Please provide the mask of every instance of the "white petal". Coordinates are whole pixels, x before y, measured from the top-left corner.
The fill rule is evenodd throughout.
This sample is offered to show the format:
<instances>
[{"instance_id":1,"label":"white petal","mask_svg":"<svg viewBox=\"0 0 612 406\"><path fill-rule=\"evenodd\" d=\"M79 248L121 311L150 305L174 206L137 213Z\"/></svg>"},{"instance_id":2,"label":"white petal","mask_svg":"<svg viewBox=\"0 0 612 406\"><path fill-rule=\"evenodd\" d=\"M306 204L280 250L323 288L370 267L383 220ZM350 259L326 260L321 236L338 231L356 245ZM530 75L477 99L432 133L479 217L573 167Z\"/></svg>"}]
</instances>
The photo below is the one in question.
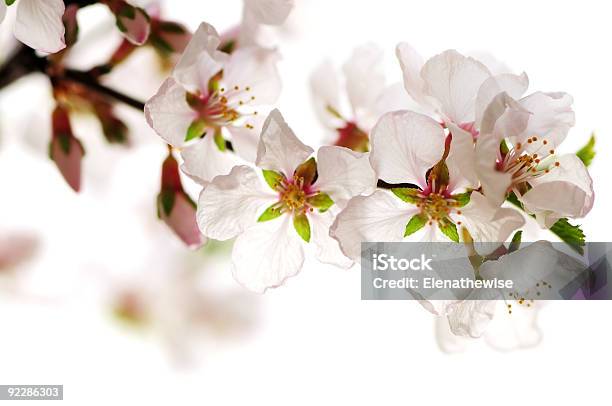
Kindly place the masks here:
<instances>
[{"instance_id":1,"label":"white petal","mask_svg":"<svg viewBox=\"0 0 612 406\"><path fill-rule=\"evenodd\" d=\"M477 188L479 184L475 166L475 148L472 134L460 128L454 124L449 124L449 129L452 135L452 139L449 154L446 160L447 167L448 167L450 180L449 189L454 191L463 188Z\"/></svg>"},{"instance_id":2,"label":"white petal","mask_svg":"<svg viewBox=\"0 0 612 406\"><path fill-rule=\"evenodd\" d=\"M258 216L275 201L275 196L265 190L261 180L254 169L244 166L235 166L229 175L217 176L202 192L199 198L197 216L199 228L205 236L219 240L225 240L235 237L247 228L257 224Z\"/></svg>"},{"instance_id":3,"label":"white petal","mask_svg":"<svg viewBox=\"0 0 612 406\"><path fill-rule=\"evenodd\" d=\"M241 164L243 162L233 152L228 150L222 151L215 145L213 134L208 134L202 139L182 149L181 154L184 161L181 167L182 171L201 185L205 185L217 176L228 174L234 166Z\"/></svg>"},{"instance_id":4,"label":"white petal","mask_svg":"<svg viewBox=\"0 0 612 406\"><path fill-rule=\"evenodd\" d=\"M157 134L168 143L174 146L179 147L184 144L187 131L193 120L197 117L197 113L186 103L186 90L172 78L168 78L162 85L158 91L145 105L145 116L150 127L154 129Z\"/></svg>"},{"instance_id":5,"label":"white petal","mask_svg":"<svg viewBox=\"0 0 612 406\"><path fill-rule=\"evenodd\" d=\"M426 109L431 110L437 106L424 92L425 83L421 77L421 73L424 63L422 56L413 48L408 43L399 43L396 48L396 55L399 61L403 76L404 86L408 94L419 104L427 106Z\"/></svg>"},{"instance_id":6,"label":"white petal","mask_svg":"<svg viewBox=\"0 0 612 406\"><path fill-rule=\"evenodd\" d=\"M246 123L242 126L230 126L226 127L232 137L232 143L235 153L245 160L250 163L254 163L257 156L257 149L265 117L265 116L259 114L248 119L247 123L253 127L251 128L246 127Z\"/></svg>"},{"instance_id":7,"label":"white petal","mask_svg":"<svg viewBox=\"0 0 612 406\"><path fill-rule=\"evenodd\" d=\"M477 140L475 151L476 151L476 169L481 185L483 193L491 202L495 206L500 207L505 200L508 189L511 185L512 177L510 174L503 172L497 170L497 164L496 164L500 146L500 140L491 134L481 134Z\"/></svg>"},{"instance_id":8,"label":"white petal","mask_svg":"<svg viewBox=\"0 0 612 406\"><path fill-rule=\"evenodd\" d=\"M376 188L377 180L376 176L370 164L368 154L356 152L346 148L334 146L324 146L319 149L317 156L317 167L318 177L316 182L314 188L328 194L337 205L343 207L349 199L357 195L364 194L370 194L374 192Z\"/></svg>"},{"instance_id":9,"label":"white petal","mask_svg":"<svg viewBox=\"0 0 612 406\"><path fill-rule=\"evenodd\" d=\"M303 242L295 230L290 216L286 215L277 219L256 224L248 229L236 239L232 252L233 274L236 280L245 287L253 291L263 293L266 289L281 286L286 279L295 275L301 270L304 261Z\"/></svg>"},{"instance_id":10,"label":"white petal","mask_svg":"<svg viewBox=\"0 0 612 406\"><path fill-rule=\"evenodd\" d=\"M343 66L343 71L346 81L346 88L351 105L355 116L361 115L365 111L371 111L375 104L385 85L385 76L383 70L383 51L375 45L369 44L355 49L349 59Z\"/></svg>"},{"instance_id":11,"label":"white petal","mask_svg":"<svg viewBox=\"0 0 612 406\"><path fill-rule=\"evenodd\" d=\"M294 0L245 0L245 5L259 23L270 25L280 25L285 21L294 6Z\"/></svg>"},{"instance_id":12,"label":"white petal","mask_svg":"<svg viewBox=\"0 0 612 406\"><path fill-rule=\"evenodd\" d=\"M280 112L276 108L269 115L264 124L258 148L256 165L262 169L273 170L281 172L287 177L292 177L293 173L297 166L307 160L314 150L301 142L295 135L291 129L284 120Z\"/></svg>"},{"instance_id":13,"label":"white petal","mask_svg":"<svg viewBox=\"0 0 612 406\"><path fill-rule=\"evenodd\" d=\"M518 211L508 208L500 208L494 205L484 196L477 192L472 192L470 198L470 202L464 207L460 209L461 214L452 213L451 216L455 222L461 221L461 227L465 227L469 232L475 242L505 242L512 233L524 225L524 218Z\"/></svg>"},{"instance_id":14,"label":"white petal","mask_svg":"<svg viewBox=\"0 0 612 406\"><path fill-rule=\"evenodd\" d=\"M277 51L258 47L248 47L238 49L231 54L223 69L223 82L229 90L226 95L229 100L242 101L251 105L272 104L276 102L280 94L281 84L280 77L277 68L277 63L279 59L279 55ZM239 90L231 90L237 85ZM251 101L252 96L256 98Z\"/></svg>"},{"instance_id":15,"label":"white petal","mask_svg":"<svg viewBox=\"0 0 612 406\"><path fill-rule=\"evenodd\" d=\"M515 143L518 136L525 131L532 114L527 110L518 102L511 97L505 91L495 96L490 102L483 113L480 125L480 134L488 136L492 135L500 141L506 138L510 138Z\"/></svg>"},{"instance_id":16,"label":"white petal","mask_svg":"<svg viewBox=\"0 0 612 406\"><path fill-rule=\"evenodd\" d=\"M481 337L485 331L490 321L493 319L497 305L497 300L484 300L490 297L499 299L499 291L480 289L474 291L466 301L450 305L448 311L448 320L451 331L454 335L476 338Z\"/></svg>"},{"instance_id":17,"label":"white petal","mask_svg":"<svg viewBox=\"0 0 612 406\"><path fill-rule=\"evenodd\" d=\"M445 135L441 125L427 116L408 111L399 111L385 114L381 118L372 131L370 138L371 144L370 161L379 178L390 183L412 183L425 188L425 172L435 165L441 158L444 152Z\"/></svg>"},{"instance_id":18,"label":"white petal","mask_svg":"<svg viewBox=\"0 0 612 406\"><path fill-rule=\"evenodd\" d=\"M330 236L330 228L335 218L331 210L322 213L314 212L308 215L309 220L312 233L312 241L315 245L317 249L317 259L322 262L338 266L342 268L349 268L354 263L342 253L338 241Z\"/></svg>"},{"instance_id":19,"label":"white petal","mask_svg":"<svg viewBox=\"0 0 612 406\"><path fill-rule=\"evenodd\" d=\"M17 15L14 27L14 33L17 39L32 48L47 53L54 53L59 51L65 47L64 34L65 30L62 18L65 9L64 2L60 0L20 0L17 6Z\"/></svg>"},{"instance_id":20,"label":"white petal","mask_svg":"<svg viewBox=\"0 0 612 406\"><path fill-rule=\"evenodd\" d=\"M464 56L453 50L449 50L431 58L426 62L421 71L421 77L425 83L424 92L440 102L440 113L446 121L454 122L458 124L469 123L475 121L475 103L479 88L491 75L486 66L472 58Z\"/></svg>"},{"instance_id":21,"label":"white petal","mask_svg":"<svg viewBox=\"0 0 612 406\"><path fill-rule=\"evenodd\" d=\"M552 166L549 173L529 182L533 187L520 198L528 212L536 214L541 225L547 228L551 227L560 217L584 217L592 208L594 201L594 194L592 180L586 168L580 159L574 154L568 154L558 157L559 167Z\"/></svg>"},{"instance_id":22,"label":"white petal","mask_svg":"<svg viewBox=\"0 0 612 406\"><path fill-rule=\"evenodd\" d=\"M476 102L476 113L475 120L478 125L481 121L485 110L494 98L499 94L503 92L507 93L510 98L519 99L525 92L529 85L529 80L526 74L524 73L520 75L508 74L504 74L493 76L483 82L478 92Z\"/></svg>"},{"instance_id":23,"label":"white petal","mask_svg":"<svg viewBox=\"0 0 612 406\"><path fill-rule=\"evenodd\" d=\"M177 82L181 83L184 87L193 92L197 90L206 91L208 88L209 79L222 69L222 64L227 56L216 50L220 43L219 36L214 28L210 25L206 23L201 23L197 30L193 35L183 54L179 60L173 71L173 76Z\"/></svg>"},{"instance_id":24,"label":"white petal","mask_svg":"<svg viewBox=\"0 0 612 406\"><path fill-rule=\"evenodd\" d=\"M525 144L525 148L532 153L537 152L541 150L545 152L551 149L556 149L566 137L570 129L575 123L575 115L572 109L573 97L565 93L550 93L536 92L520 100L520 104L531 113L527 127L519 140L520 142L526 138L536 136L539 140L532 144ZM542 142L544 139L548 141L545 146Z\"/></svg>"},{"instance_id":25,"label":"white petal","mask_svg":"<svg viewBox=\"0 0 612 406\"><path fill-rule=\"evenodd\" d=\"M310 86L315 110L321 122L326 126L335 130L341 123L339 119L329 111L330 107L340 113L339 92L339 86L337 74L330 61L325 61L314 71L310 78Z\"/></svg>"},{"instance_id":26,"label":"white petal","mask_svg":"<svg viewBox=\"0 0 612 406\"><path fill-rule=\"evenodd\" d=\"M4 19L6 14L7 8L7 7L4 1L0 2L0 22L1 24Z\"/></svg>"},{"instance_id":27,"label":"white petal","mask_svg":"<svg viewBox=\"0 0 612 406\"><path fill-rule=\"evenodd\" d=\"M404 202L388 191L378 190L369 196L359 196L350 200L346 207L337 217L331 228L330 234L339 242L343 253L353 260L359 260L361 242L387 242L402 241L406 225L412 216L418 211L416 207Z\"/></svg>"}]
</instances>

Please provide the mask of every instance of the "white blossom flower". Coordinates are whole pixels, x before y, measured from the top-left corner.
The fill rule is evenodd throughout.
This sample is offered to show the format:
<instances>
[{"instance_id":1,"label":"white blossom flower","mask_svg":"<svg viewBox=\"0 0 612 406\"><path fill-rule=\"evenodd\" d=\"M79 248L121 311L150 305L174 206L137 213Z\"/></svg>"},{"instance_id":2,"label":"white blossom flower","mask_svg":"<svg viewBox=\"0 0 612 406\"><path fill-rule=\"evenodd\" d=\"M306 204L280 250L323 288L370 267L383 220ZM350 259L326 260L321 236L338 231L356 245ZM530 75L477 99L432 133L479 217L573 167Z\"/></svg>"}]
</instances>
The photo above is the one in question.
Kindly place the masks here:
<instances>
[{"instance_id":1,"label":"white blossom flower","mask_svg":"<svg viewBox=\"0 0 612 406\"><path fill-rule=\"evenodd\" d=\"M383 51L372 43L356 48L342 67L342 78L338 75L331 62L325 61L313 73L310 80L312 95L316 112L322 124L329 130L330 134L328 143L349 148L356 151L366 152L369 148L368 134L380 116L387 112L407 108L410 101L400 83L387 85L383 69Z\"/></svg>"},{"instance_id":2,"label":"white blossom flower","mask_svg":"<svg viewBox=\"0 0 612 406\"><path fill-rule=\"evenodd\" d=\"M0 24L5 17L7 4L12 5L16 2L17 11L14 26L14 34L17 39L26 45L41 52L50 53L55 53L65 48L64 34L65 30L62 18L65 10L65 6L63 0L4 0L0 2Z\"/></svg>"},{"instance_id":3,"label":"white blossom flower","mask_svg":"<svg viewBox=\"0 0 612 406\"><path fill-rule=\"evenodd\" d=\"M540 225L545 228L551 227L558 219L566 217L574 218L585 216L593 206L594 194L591 178L584 164L575 154L556 155L556 150L566 137L569 130L574 125L574 114L571 108L572 97L564 93L534 93L517 101L506 92L502 92L494 97L484 112L481 133L476 142L476 170L482 185L483 192L493 204L501 204L506 198L508 192L513 192L522 203L527 212L535 215Z\"/></svg>"},{"instance_id":4,"label":"white blossom flower","mask_svg":"<svg viewBox=\"0 0 612 406\"><path fill-rule=\"evenodd\" d=\"M377 180L366 155L340 147L329 146L320 148L316 159L309 158L314 151L299 140L284 121L279 111L275 109L266 120L258 147L256 165L263 170L263 178L252 168L245 166L235 166L229 175L216 177L201 193L198 205L198 223L203 234L209 238L224 240L237 237L233 248L232 259L234 276L242 284L253 291L262 292L267 288L279 286L288 278L297 274L303 265L304 257L304 245L315 244L318 260L347 268L352 263L341 253L337 242L329 236L329 228L333 221L335 210L353 196L363 193L372 193Z\"/></svg>"},{"instance_id":5,"label":"white blossom flower","mask_svg":"<svg viewBox=\"0 0 612 406\"><path fill-rule=\"evenodd\" d=\"M512 232L524 224L523 216L515 210L493 206L481 193L470 190L479 187L473 170L474 148L471 134L451 124L448 138L442 126L430 117L410 111L400 111L385 114L372 131L370 161L380 180L398 185L391 190L378 190L370 196L360 196L353 198L338 216L330 232L338 240L343 251L349 258L356 259L360 256L360 242L365 241L401 241L422 228L427 231L423 239L434 241L448 239L458 241L463 238L461 229L465 228L474 240L480 242L504 242Z\"/></svg>"},{"instance_id":6,"label":"white blossom flower","mask_svg":"<svg viewBox=\"0 0 612 406\"><path fill-rule=\"evenodd\" d=\"M255 158L258 136L263 120L260 107L274 103L280 92L280 80L276 67L278 56L277 52L256 47L241 48L229 55L217 50L220 40L215 28L203 22L194 35L170 77L162 85L156 94L146 103L145 112L148 123L167 143L181 149L184 160L183 171L202 184L221 174L227 174L233 166L241 162L235 155L252 162ZM227 138L230 138L236 155L227 149Z\"/></svg>"},{"instance_id":7,"label":"white blossom flower","mask_svg":"<svg viewBox=\"0 0 612 406\"><path fill-rule=\"evenodd\" d=\"M244 0L244 4L242 20L239 30L239 34L237 39L239 47L250 46L256 44L259 29L261 25L271 25L278 26L285 22L294 6L295 0Z\"/></svg>"}]
</instances>

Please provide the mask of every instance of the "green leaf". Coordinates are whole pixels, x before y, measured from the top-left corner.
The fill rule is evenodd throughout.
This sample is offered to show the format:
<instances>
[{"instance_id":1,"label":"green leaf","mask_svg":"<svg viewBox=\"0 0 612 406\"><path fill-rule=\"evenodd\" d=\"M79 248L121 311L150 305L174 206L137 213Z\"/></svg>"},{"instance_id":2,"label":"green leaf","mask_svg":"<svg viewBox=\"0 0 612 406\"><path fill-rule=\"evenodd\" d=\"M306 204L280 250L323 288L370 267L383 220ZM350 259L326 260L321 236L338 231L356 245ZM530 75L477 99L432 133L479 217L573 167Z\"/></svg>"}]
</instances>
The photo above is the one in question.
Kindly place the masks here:
<instances>
[{"instance_id":1,"label":"green leaf","mask_svg":"<svg viewBox=\"0 0 612 406\"><path fill-rule=\"evenodd\" d=\"M334 202L327 193L320 192L315 195L308 198L307 200L308 204L318 209L322 213L328 210L334 203Z\"/></svg>"},{"instance_id":2,"label":"green leaf","mask_svg":"<svg viewBox=\"0 0 612 406\"><path fill-rule=\"evenodd\" d=\"M280 207L278 207L276 203L266 209L260 216L257 221L259 222L263 222L275 219L282 215L283 213Z\"/></svg>"},{"instance_id":3,"label":"green leaf","mask_svg":"<svg viewBox=\"0 0 612 406\"><path fill-rule=\"evenodd\" d=\"M585 236L579 225L572 225L567 219L563 218L555 223L549 230L558 236L561 240L569 245L577 252L582 255L584 252L583 248L585 244Z\"/></svg>"},{"instance_id":4,"label":"green leaf","mask_svg":"<svg viewBox=\"0 0 612 406\"><path fill-rule=\"evenodd\" d=\"M304 241L309 242L311 234L310 225L307 216L303 213L296 213L294 216L293 223L294 227L298 234Z\"/></svg>"},{"instance_id":5,"label":"green leaf","mask_svg":"<svg viewBox=\"0 0 612 406\"><path fill-rule=\"evenodd\" d=\"M455 224L449 221L450 222L445 222L445 224L440 224L439 228L442 232L444 234L451 240L455 242L459 242L459 238L456 226Z\"/></svg>"},{"instance_id":6,"label":"green leaf","mask_svg":"<svg viewBox=\"0 0 612 406\"><path fill-rule=\"evenodd\" d=\"M226 149L226 143L221 131L215 131L214 137L214 141L217 147L220 151L225 151Z\"/></svg>"},{"instance_id":7,"label":"green leaf","mask_svg":"<svg viewBox=\"0 0 612 406\"><path fill-rule=\"evenodd\" d=\"M459 207L463 207L469 203L470 201L472 191L467 192L453 195L450 197L459 203Z\"/></svg>"},{"instance_id":8,"label":"green leaf","mask_svg":"<svg viewBox=\"0 0 612 406\"><path fill-rule=\"evenodd\" d=\"M399 198L404 201L412 204L416 204L418 200L416 195L419 193L419 189L413 188L392 188L391 191Z\"/></svg>"},{"instance_id":9,"label":"green leaf","mask_svg":"<svg viewBox=\"0 0 612 406\"><path fill-rule=\"evenodd\" d=\"M284 179L283 175L277 172L270 170L265 170L265 168L262 172L265 180L268 185L274 190L278 190L279 187Z\"/></svg>"},{"instance_id":10,"label":"green leaf","mask_svg":"<svg viewBox=\"0 0 612 406\"><path fill-rule=\"evenodd\" d=\"M10 6L14 3L15 3L16 0L5 0L5 4L8 6Z\"/></svg>"},{"instance_id":11,"label":"green leaf","mask_svg":"<svg viewBox=\"0 0 612 406\"><path fill-rule=\"evenodd\" d=\"M412 217L407 224L405 230L404 237L406 237L414 233L424 227L428 220L427 216L426 216L422 214L417 214Z\"/></svg>"},{"instance_id":12,"label":"green leaf","mask_svg":"<svg viewBox=\"0 0 612 406\"><path fill-rule=\"evenodd\" d=\"M519 208L523 210L523 208L522 204L518 199L514 192L510 192L506 200L514 205Z\"/></svg>"},{"instance_id":13,"label":"green leaf","mask_svg":"<svg viewBox=\"0 0 612 406\"><path fill-rule=\"evenodd\" d=\"M518 230L513 236L509 247L508 252L513 252L519 249L521 243L522 237L522 230Z\"/></svg>"},{"instance_id":14,"label":"green leaf","mask_svg":"<svg viewBox=\"0 0 612 406\"><path fill-rule=\"evenodd\" d=\"M595 136L596 135L592 134L587 144L582 147L576 154L580 160L584 163L584 165L588 167L592 162L596 154L595 149Z\"/></svg>"},{"instance_id":15,"label":"green leaf","mask_svg":"<svg viewBox=\"0 0 612 406\"><path fill-rule=\"evenodd\" d=\"M314 156L298 166L295 170L294 174L299 177L303 179L304 185L310 186L314 181L317 175L317 167L316 162Z\"/></svg>"},{"instance_id":16,"label":"green leaf","mask_svg":"<svg viewBox=\"0 0 612 406\"><path fill-rule=\"evenodd\" d=\"M204 120L202 119L197 119L192 122L187 131L186 138L185 136L185 141L189 141L193 139L199 138L205 134L206 124Z\"/></svg>"}]
</instances>

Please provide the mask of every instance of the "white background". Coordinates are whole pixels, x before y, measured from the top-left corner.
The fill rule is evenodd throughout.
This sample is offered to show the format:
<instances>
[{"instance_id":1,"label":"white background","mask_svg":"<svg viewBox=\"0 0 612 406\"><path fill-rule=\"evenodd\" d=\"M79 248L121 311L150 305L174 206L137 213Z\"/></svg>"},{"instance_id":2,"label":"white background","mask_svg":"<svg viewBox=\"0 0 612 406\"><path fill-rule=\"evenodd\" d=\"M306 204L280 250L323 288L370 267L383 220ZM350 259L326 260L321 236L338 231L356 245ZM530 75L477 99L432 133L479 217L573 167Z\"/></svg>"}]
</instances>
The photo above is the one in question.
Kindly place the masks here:
<instances>
[{"instance_id":1,"label":"white background","mask_svg":"<svg viewBox=\"0 0 612 406\"><path fill-rule=\"evenodd\" d=\"M44 78L32 78L0 94L2 129L0 141L0 233L18 230L35 232L42 242L38 257L15 280L3 281L0 297L0 384L64 384L66 404L175 404L179 405L294 404L533 404L605 402L603 389L608 385L607 363L612 360L610 317L611 304L578 302L550 303L538 314L543 340L536 348L499 353L480 340L455 355L442 352L435 341L433 317L414 302L360 302L359 269L344 271L311 262L284 286L261 297L241 291L233 282L227 263L203 260L203 254L188 254L155 218L154 201L164 149L139 116L127 111L139 145L130 151L106 147L89 120L76 125L88 150L84 192L77 196L68 189L44 153L47 134L43 123L51 106ZM528 72L532 90L567 91L575 97L576 124L562 149L572 152L585 143L593 129L598 133L597 157L591 169L596 191L595 207L582 225L590 241L609 241L611 196L609 177L612 169L611 82L609 6L605 1L362 1L297 0L298 6L276 41L284 57L280 67L285 88L278 106L299 137L315 146L325 137L310 107L308 75L326 57L340 66L354 47L370 41L385 48L390 82L402 80L393 52L396 42L408 41L426 57L452 47L464 52L488 51L518 72ZM219 286L247 304L244 314L250 320L231 337L219 336L213 327L196 345L195 362L178 361L173 347L153 332L131 330L117 323L110 315L108 300L114 286L125 280L149 281L179 271L184 257L201 265L206 276L204 289L219 294ZM195 29L202 19L223 31L240 20L241 1L175 1L166 3L167 15ZM130 80L114 78L126 87L142 75L143 65L133 64ZM133 92L143 98L156 89L157 81ZM93 58L104 58L104 48L88 49Z\"/></svg>"}]
</instances>

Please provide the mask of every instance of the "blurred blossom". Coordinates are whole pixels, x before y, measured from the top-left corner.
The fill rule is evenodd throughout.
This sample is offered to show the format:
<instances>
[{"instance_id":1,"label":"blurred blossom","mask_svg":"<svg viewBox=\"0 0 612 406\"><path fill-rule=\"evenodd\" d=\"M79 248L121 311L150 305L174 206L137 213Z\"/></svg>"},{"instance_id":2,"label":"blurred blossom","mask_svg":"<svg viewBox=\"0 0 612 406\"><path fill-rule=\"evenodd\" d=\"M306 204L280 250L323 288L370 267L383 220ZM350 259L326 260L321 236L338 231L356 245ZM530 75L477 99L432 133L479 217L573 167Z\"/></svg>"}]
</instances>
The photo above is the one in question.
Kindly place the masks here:
<instances>
[{"instance_id":1,"label":"blurred blossom","mask_svg":"<svg viewBox=\"0 0 612 406\"><path fill-rule=\"evenodd\" d=\"M0 235L0 274L6 274L33 257L38 247L38 240L30 234L12 233L10 234L4 234Z\"/></svg>"}]
</instances>

